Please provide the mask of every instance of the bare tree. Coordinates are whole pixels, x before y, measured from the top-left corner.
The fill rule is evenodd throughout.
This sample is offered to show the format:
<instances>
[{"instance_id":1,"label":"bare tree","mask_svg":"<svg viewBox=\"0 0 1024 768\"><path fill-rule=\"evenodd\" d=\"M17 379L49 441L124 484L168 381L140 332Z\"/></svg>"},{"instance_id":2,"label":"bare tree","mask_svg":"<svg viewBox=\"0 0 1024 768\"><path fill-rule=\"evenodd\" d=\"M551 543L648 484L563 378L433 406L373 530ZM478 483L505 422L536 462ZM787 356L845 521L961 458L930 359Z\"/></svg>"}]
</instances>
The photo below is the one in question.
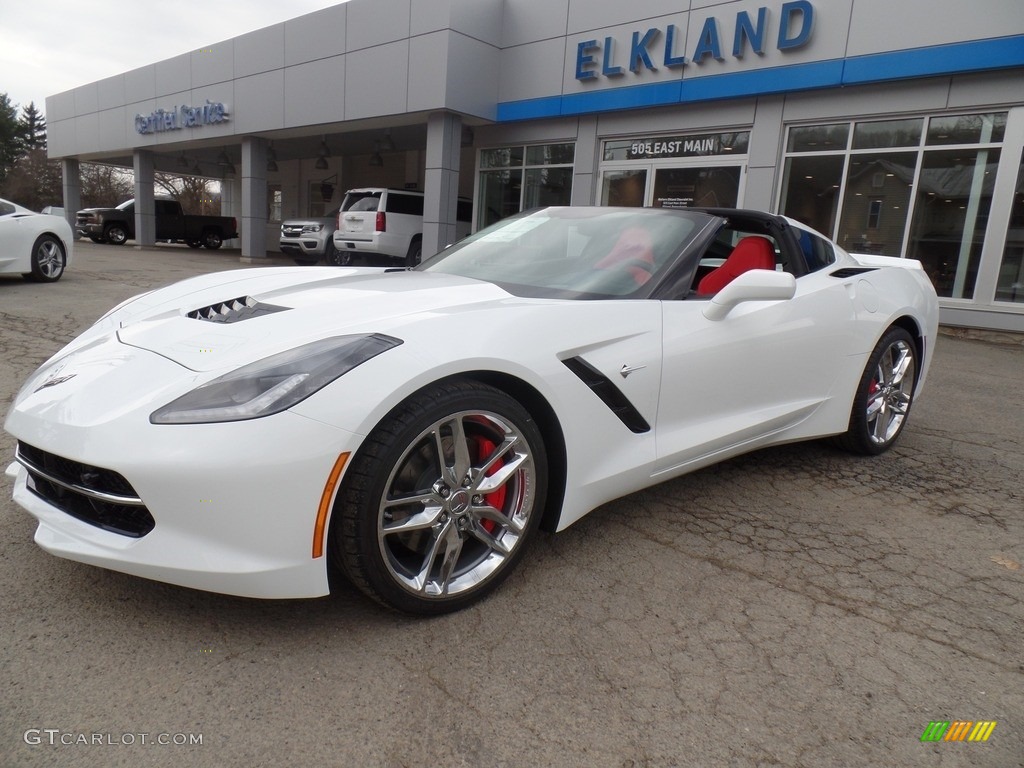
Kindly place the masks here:
<instances>
[{"instance_id":1,"label":"bare tree","mask_svg":"<svg viewBox=\"0 0 1024 768\"><path fill-rule=\"evenodd\" d=\"M131 171L118 167L83 163L80 167L81 199L83 208L98 207L112 207L132 197L134 193L134 176Z\"/></svg>"},{"instance_id":2,"label":"bare tree","mask_svg":"<svg viewBox=\"0 0 1024 768\"><path fill-rule=\"evenodd\" d=\"M155 185L157 192L180 202L183 210L187 214L218 215L220 210L220 197L219 192L213 192L213 183L208 179L192 176L179 176L157 172L155 176Z\"/></svg>"}]
</instances>

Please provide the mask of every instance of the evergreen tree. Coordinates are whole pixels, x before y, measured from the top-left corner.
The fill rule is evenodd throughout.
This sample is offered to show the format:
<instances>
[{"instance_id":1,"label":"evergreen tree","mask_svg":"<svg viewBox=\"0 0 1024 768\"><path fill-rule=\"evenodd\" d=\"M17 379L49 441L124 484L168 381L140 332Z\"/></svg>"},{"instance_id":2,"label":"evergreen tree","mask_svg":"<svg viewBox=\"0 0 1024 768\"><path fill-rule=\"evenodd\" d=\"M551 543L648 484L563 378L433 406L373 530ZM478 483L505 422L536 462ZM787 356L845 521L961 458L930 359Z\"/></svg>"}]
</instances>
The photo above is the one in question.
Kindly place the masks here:
<instances>
[{"instance_id":1,"label":"evergreen tree","mask_svg":"<svg viewBox=\"0 0 1024 768\"><path fill-rule=\"evenodd\" d=\"M30 102L28 106L22 107L22 115L19 121L21 132L22 145L25 151L37 149L47 149L46 122L43 116L34 103Z\"/></svg>"},{"instance_id":2,"label":"evergreen tree","mask_svg":"<svg viewBox=\"0 0 1024 768\"><path fill-rule=\"evenodd\" d=\"M22 133L16 106L12 104L7 93L0 93L0 184L3 183L20 154Z\"/></svg>"}]
</instances>

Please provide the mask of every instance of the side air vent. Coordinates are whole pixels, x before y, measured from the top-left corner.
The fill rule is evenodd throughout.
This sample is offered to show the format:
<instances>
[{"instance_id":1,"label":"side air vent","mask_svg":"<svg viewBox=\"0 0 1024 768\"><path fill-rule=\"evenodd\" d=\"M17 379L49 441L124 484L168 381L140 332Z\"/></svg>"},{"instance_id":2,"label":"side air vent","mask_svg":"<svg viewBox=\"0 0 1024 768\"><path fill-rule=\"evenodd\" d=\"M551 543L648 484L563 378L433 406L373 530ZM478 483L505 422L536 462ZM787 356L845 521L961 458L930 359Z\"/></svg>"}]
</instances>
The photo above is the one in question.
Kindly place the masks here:
<instances>
[{"instance_id":1,"label":"side air vent","mask_svg":"<svg viewBox=\"0 0 1024 768\"><path fill-rule=\"evenodd\" d=\"M842 268L830 273L830 276L839 279L843 279L878 270L876 267L849 267L847 268Z\"/></svg>"},{"instance_id":2,"label":"side air vent","mask_svg":"<svg viewBox=\"0 0 1024 768\"><path fill-rule=\"evenodd\" d=\"M216 323L228 324L238 322L259 316L287 310L287 307L261 303L251 297L244 296L187 312L187 317Z\"/></svg>"},{"instance_id":3,"label":"side air vent","mask_svg":"<svg viewBox=\"0 0 1024 768\"><path fill-rule=\"evenodd\" d=\"M567 368L585 383L616 416L634 433L644 433L650 431L650 426L618 387L603 374L580 357L574 357L563 361Z\"/></svg>"}]
</instances>

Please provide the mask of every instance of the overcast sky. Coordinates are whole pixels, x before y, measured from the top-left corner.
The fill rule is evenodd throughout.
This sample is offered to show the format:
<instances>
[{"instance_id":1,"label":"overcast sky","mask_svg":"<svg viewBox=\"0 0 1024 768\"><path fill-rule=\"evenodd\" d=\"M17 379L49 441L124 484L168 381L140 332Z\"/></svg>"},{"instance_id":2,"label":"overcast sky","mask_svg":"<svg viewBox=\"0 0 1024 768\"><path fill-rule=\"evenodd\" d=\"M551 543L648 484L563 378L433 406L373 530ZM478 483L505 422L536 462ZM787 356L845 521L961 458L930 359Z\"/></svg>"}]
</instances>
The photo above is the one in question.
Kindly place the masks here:
<instances>
[{"instance_id":1,"label":"overcast sky","mask_svg":"<svg viewBox=\"0 0 1024 768\"><path fill-rule=\"evenodd\" d=\"M45 97L67 90L327 7L345 0L0 0L0 93L6 93L19 108L33 102L45 113Z\"/></svg>"}]
</instances>

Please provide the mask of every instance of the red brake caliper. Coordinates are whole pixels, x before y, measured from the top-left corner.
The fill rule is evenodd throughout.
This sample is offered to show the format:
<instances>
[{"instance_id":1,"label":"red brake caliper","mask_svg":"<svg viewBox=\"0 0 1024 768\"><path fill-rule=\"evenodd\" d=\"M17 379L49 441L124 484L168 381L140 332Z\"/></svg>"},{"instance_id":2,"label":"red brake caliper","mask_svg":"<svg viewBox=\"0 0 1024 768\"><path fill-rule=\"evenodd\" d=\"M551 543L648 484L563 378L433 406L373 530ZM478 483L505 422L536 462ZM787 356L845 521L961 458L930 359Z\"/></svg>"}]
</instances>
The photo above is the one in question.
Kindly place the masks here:
<instances>
[{"instance_id":1,"label":"red brake caliper","mask_svg":"<svg viewBox=\"0 0 1024 768\"><path fill-rule=\"evenodd\" d=\"M484 497L487 504L498 510L503 510L507 490L503 486ZM495 443L486 438L477 438L478 461L481 461L492 454L496 447ZM491 520L482 520L480 524L488 532L493 534L498 524ZM489 477L496 473L503 465L503 460L498 460L485 475Z\"/></svg>"}]
</instances>

